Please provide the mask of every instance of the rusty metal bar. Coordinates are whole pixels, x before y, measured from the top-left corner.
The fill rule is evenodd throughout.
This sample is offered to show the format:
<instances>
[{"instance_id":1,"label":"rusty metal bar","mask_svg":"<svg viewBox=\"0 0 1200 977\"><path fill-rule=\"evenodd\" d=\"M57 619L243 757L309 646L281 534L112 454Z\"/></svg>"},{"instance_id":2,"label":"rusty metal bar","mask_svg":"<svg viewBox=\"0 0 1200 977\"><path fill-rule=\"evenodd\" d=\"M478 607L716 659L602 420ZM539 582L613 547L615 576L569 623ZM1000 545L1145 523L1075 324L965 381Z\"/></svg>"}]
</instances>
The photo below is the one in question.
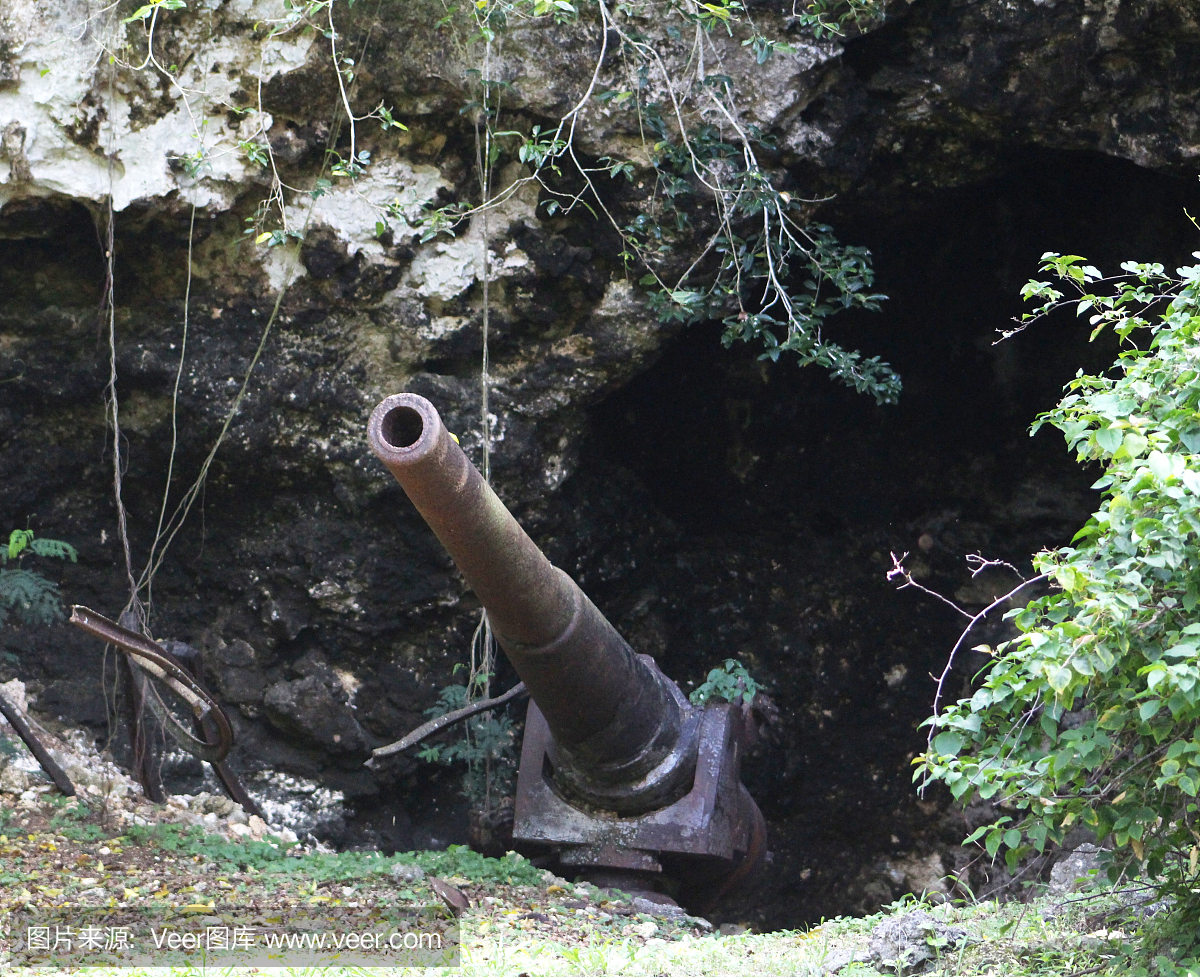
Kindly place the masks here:
<instances>
[{"instance_id":1,"label":"rusty metal bar","mask_svg":"<svg viewBox=\"0 0 1200 977\"><path fill-rule=\"evenodd\" d=\"M10 703L5 695L0 691L0 712L31 751L43 769L50 777L62 793L67 796L75 796L76 790L70 779L49 753L33 732L25 718L17 707Z\"/></svg>"}]
</instances>

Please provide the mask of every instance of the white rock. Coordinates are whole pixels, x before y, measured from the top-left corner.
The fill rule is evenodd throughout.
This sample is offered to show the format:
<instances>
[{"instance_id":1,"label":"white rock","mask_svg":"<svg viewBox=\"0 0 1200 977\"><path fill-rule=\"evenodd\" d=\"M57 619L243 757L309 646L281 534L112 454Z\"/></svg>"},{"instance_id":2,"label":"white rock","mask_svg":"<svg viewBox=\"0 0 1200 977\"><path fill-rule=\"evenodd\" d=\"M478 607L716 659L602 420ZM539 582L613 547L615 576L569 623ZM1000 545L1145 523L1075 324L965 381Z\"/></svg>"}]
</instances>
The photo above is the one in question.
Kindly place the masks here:
<instances>
[{"instance_id":1,"label":"white rock","mask_svg":"<svg viewBox=\"0 0 1200 977\"><path fill-rule=\"evenodd\" d=\"M419 866L413 864L397 863L392 866L390 870L390 874L393 879L398 882L413 882L425 878L425 871Z\"/></svg>"},{"instance_id":2,"label":"white rock","mask_svg":"<svg viewBox=\"0 0 1200 977\"><path fill-rule=\"evenodd\" d=\"M14 794L22 796L38 783L38 777L30 771L21 768L17 763L13 762L5 766L0 773L0 793Z\"/></svg>"},{"instance_id":3,"label":"white rock","mask_svg":"<svg viewBox=\"0 0 1200 977\"><path fill-rule=\"evenodd\" d=\"M202 17L174 20L175 38L187 50L202 48L207 56L188 60L180 73L179 86L169 86L149 102L141 92L126 91L120 79L113 89L106 84L107 49L118 50L143 34L141 21L126 25L118 19L87 17L76 3L38 5L38 15L23 32L20 80L0 91L0 125L16 120L26 131L23 149L33 182L22 190L40 196L56 194L97 202L105 197L111 185L114 209L121 210L136 201L162 200L176 193L183 202L225 208L233 202L233 184L254 177L260 168L236 148L240 136L257 137L269 120L254 114L231 123L208 109L228 100L247 75L262 73L262 81L303 65L316 35L297 32L263 48L252 32L241 30L244 3L220 4L204 0L199 5L212 8ZM100 142L113 148L113 165L78 141L75 134L101 118ZM202 174L192 178L172 169L171 159L193 154L199 148L207 155ZM261 12L250 21L278 19L284 13L282 0L253 3ZM13 196L9 163L0 164L0 208ZM212 74L207 65L218 62L226 69ZM196 118L205 123L198 131Z\"/></svg>"},{"instance_id":4,"label":"white rock","mask_svg":"<svg viewBox=\"0 0 1200 977\"><path fill-rule=\"evenodd\" d=\"M1100 876L1101 850L1091 843L1084 843L1075 849L1062 855L1052 868L1048 893L1052 896L1064 896L1085 887Z\"/></svg>"},{"instance_id":5,"label":"white rock","mask_svg":"<svg viewBox=\"0 0 1200 977\"><path fill-rule=\"evenodd\" d=\"M28 705L25 685L21 680L14 678L8 682L0 684L0 692L21 714L26 714L28 710ZM10 728L4 719L0 717L0 726Z\"/></svg>"}]
</instances>

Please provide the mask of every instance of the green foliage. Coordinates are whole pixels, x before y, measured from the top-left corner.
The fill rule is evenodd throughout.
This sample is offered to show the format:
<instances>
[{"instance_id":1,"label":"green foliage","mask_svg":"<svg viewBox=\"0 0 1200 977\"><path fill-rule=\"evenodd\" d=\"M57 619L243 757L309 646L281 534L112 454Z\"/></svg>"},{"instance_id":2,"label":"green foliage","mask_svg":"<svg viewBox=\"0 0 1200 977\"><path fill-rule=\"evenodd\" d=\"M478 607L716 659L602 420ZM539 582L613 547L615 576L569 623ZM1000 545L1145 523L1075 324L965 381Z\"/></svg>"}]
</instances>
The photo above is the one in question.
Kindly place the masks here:
<instances>
[{"instance_id":1,"label":"green foliage","mask_svg":"<svg viewBox=\"0 0 1200 977\"><path fill-rule=\"evenodd\" d=\"M826 321L839 310L877 309L885 296L872 291L874 276L867 249L840 245L828 227L809 222L814 202L781 190L755 155L759 147L774 155L777 149L755 126L742 123L734 79L705 69L703 35L717 31L738 39L759 64L796 50L785 38L766 36L740 1L628 0L587 10L606 39L593 82L579 103L553 126L533 125L529 134L499 129L500 106L512 81L485 76L477 57L514 25L575 23L581 10L568 0L478 0L463 4L444 0L446 14L432 29L450 28L462 57L466 90L461 112L478 120L480 205L430 208L416 221L397 204L375 218L375 236L386 235L392 217L420 229L422 243L452 232L456 224L490 204L491 171L506 153L528 170L519 182L536 181L546 191L540 205L548 218L581 207L609 221L622 239L621 257L630 273L640 277L662 322L724 321L723 344L760 343L764 360L795 354L798 363L827 369L832 378L885 404L897 401L900 379L882 359L846 350L823 334ZM270 171L271 192L248 221L245 233L257 244L276 248L302 236L287 220L287 193L305 192L315 199L327 192L333 179L355 180L371 166L371 153L356 146L356 123L372 119L385 131L406 128L382 102L365 115L355 115L350 104L358 66L342 47L334 15L338 0L284 0L284 16L257 24L265 42L311 29L326 37L350 140L348 153L328 146L326 168L307 192L283 186L274 168L270 143L258 135L236 143L247 161ZM573 141L582 114L596 106L633 112L644 142L638 161L605 159L598 168L582 162ZM867 27L884 17L884 0L812 0L793 12L793 23L820 39ZM652 180L639 215L622 223L607 205L594 176L603 172L632 181L648 159ZM174 78L179 66L158 63L153 46L154 25L185 5L184 0L155 0L138 8L125 22L142 21L148 46L143 63ZM202 150L175 158L187 174L197 177L211 156ZM618 89L597 92L595 82L605 68L617 71ZM224 106L228 111L249 112L248 106Z\"/></svg>"},{"instance_id":2,"label":"green foliage","mask_svg":"<svg viewBox=\"0 0 1200 977\"><path fill-rule=\"evenodd\" d=\"M1142 874L1173 895L1175 916L1200 922L1200 822L1196 796L1200 793L1200 605L1200 265L1183 268L1170 277L1159 264L1124 263L1124 274L1108 280L1077 256L1043 255L1043 267L1079 294L1068 301L1050 282L1031 282L1023 294L1045 300L1026 322L1067 304L1089 317L1097 332L1112 327L1122 338L1143 329L1147 341L1122 353L1110 376L1076 376L1058 407L1038 418L1033 431L1048 423L1060 429L1081 462L1102 464L1103 504L1067 547L1037 555L1035 563L1058 589L1010 615L1022 634L1001 647L974 695L929 721L937 733L917 775L942 781L963 802L976 794L999 801L1008 814L971 835L994 857L1003 849L1009 864L1060 840L1073 824L1087 825L1112 852L1109 876Z\"/></svg>"},{"instance_id":3,"label":"green foliage","mask_svg":"<svg viewBox=\"0 0 1200 977\"><path fill-rule=\"evenodd\" d=\"M811 0L797 16L798 26L809 29L818 39L833 36L844 36L850 23L861 30L881 20L884 15L883 5L876 0Z\"/></svg>"},{"instance_id":4,"label":"green foliage","mask_svg":"<svg viewBox=\"0 0 1200 977\"><path fill-rule=\"evenodd\" d=\"M269 166L268 146L255 140L245 140L238 143L238 148L249 161L261 167Z\"/></svg>"},{"instance_id":5,"label":"green foliage","mask_svg":"<svg viewBox=\"0 0 1200 977\"><path fill-rule=\"evenodd\" d=\"M739 0L695 3L670 0L662 6L627 0L616 5L620 19L605 7L598 10L608 66L616 70L616 88L588 91L573 111L552 127L533 126L528 136L497 125L508 82L484 78L476 67L464 71L472 93L463 110L480 120L481 185L505 153L523 165L544 191L539 205L548 218L581 208L610 223L622 241L620 256L629 274L637 277L660 321L689 324L717 318L724 323L723 343L750 342L761 346L763 360L793 354L799 364L827 369L832 378L885 404L897 402L901 380L883 360L844 349L825 334L827 320L847 309L877 310L886 296L873 291L874 274L868 250L839 243L829 227L810 222L814 202L780 189L756 154L760 149L774 156L778 149L757 127L739 121L739 93L731 77L706 70L695 54L706 42L696 37L716 31L738 38L760 64L795 50L786 40L764 36ZM644 139L639 161L603 157L595 167L580 161L573 143L578 117L591 103L629 114ZM540 0L480 0L468 7L451 6L441 24L459 30L455 12L466 10L475 34L460 39L461 48L491 43L514 23L554 15L555 6ZM840 33L851 20L861 27L882 13L880 0L814 0L799 19L820 37ZM611 210L596 179L600 173L647 189L634 217L620 218ZM422 220L422 242L453 230L454 225L479 209L454 205L429 211ZM654 38L640 29L644 21L654 26ZM687 67L668 72L668 61Z\"/></svg>"},{"instance_id":6,"label":"green foliage","mask_svg":"<svg viewBox=\"0 0 1200 977\"><path fill-rule=\"evenodd\" d=\"M131 825L123 832L130 845L153 845L165 851L198 857L225 867L227 871L248 868L264 871L272 864L286 858L287 844L276 839L260 841L230 842L218 835L208 835L198 826L184 826L176 824Z\"/></svg>"},{"instance_id":7,"label":"green foliage","mask_svg":"<svg viewBox=\"0 0 1200 977\"><path fill-rule=\"evenodd\" d=\"M710 670L705 682L692 691L689 698L693 704L702 706L714 697L735 704L750 704L761 687L739 661L734 659L727 659L723 665Z\"/></svg>"},{"instance_id":8,"label":"green foliage","mask_svg":"<svg viewBox=\"0 0 1200 977\"><path fill-rule=\"evenodd\" d=\"M78 842L91 842L107 839L113 832L104 830L97 821L95 811L86 805L78 802L75 798L58 797L48 800L51 807L58 808L58 812L49 821L49 829L70 840Z\"/></svg>"},{"instance_id":9,"label":"green foliage","mask_svg":"<svg viewBox=\"0 0 1200 977\"><path fill-rule=\"evenodd\" d=\"M68 560L72 562L77 562L77 551L70 545L61 541L35 537L34 531L16 529L11 532L7 549L0 552L0 563L6 563L11 559L21 558L27 551L38 556Z\"/></svg>"},{"instance_id":10,"label":"green foliage","mask_svg":"<svg viewBox=\"0 0 1200 977\"><path fill-rule=\"evenodd\" d=\"M121 23L130 23L136 20L145 21L160 10L173 10L186 8L185 0L154 0L154 2L139 7L132 15L123 19Z\"/></svg>"},{"instance_id":11,"label":"green foliage","mask_svg":"<svg viewBox=\"0 0 1200 977\"><path fill-rule=\"evenodd\" d=\"M12 612L20 622L27 624L48 624L63 618L62 600L57 585L39 573L19 567L15 569L0 569L0 624L4 624ZM22 563L28 556L77 561L77 551L67 543L53 539L37 538L31 530L14 529L10 534L8 545L0 549L0 566L15 560Z\"/></svg>"},{"instance_id":12,"label":"green foliage","mask_svg":"<svg viewBox=\"0 0 1200 977\"><path fill-rule=\"evenodd\" d=\"M303 875L317 879L338 879L387 874L397 864L417 865L430 875L463 877L472 881L531 885L540 881L540 870L514 851L498 859L485 856L465 846L451 845L444 851L429 851L411 852L388 857L376 852L346 852L335 854L317 854L282 858L271 863L264 871Z\"/></svg>"},{"instance_id":13,"label":"green foliage","mask_svg":"<svg viewBox=\"0 0 1200 977\"><path fill-rule=\"evenodd\" d=\"M71 840L78 842L91 842L106 839L109 834L95 823L67 823L56 817L50 824L51 830Z\"/></svg>"},{"instance_id":14,"label":"green foliage","mask_svg":"<svg viewBox=\"0 0 1200 977\"><path fill-rule=\"evenodd\" d=\"M251 868L261 872L300 875L319 881L358 878L387 874L395 864L416 864L429 874L443 876L457 875L473 881L488 881L505 884L537 884L541 872L519 854L510 853L499 859L484 856L464 846L450 846L444 851L413 852L387 857L375 852L314 853L297 856L288 854L289 844L272 837L260 841L230 842L218 835L207 835L201 827L170 824L130 826L123 834L131 845L153 845L162 850L182 855L198 857L229 872Z\"/></svg>"},{"instance_id":15,"label":"green foliage","mask_svg":"<svg viewBox=\"0 0 1200 977\"><path fill-rule=\"evenodd\" d=\"M423 760L449 765L457 763L465 764L462 786L463 793L476 809L489 811L514 792L517 761L513 723L507 716L491 712L480 714L463 721L456 736L447 743L425 745L418 755ZM426 715L436 718L466 706L474 699L479 698L489 676L481 671L476 675L474 685L450 685L441 690L437 705L426 711Z\"/></svg>"},{"instance_id":16,"label":"green foliage","mask_svg":"<svg viewBox=\"0 0 1200 977\"><path fill-rule=\"evenodd\" d=\"M680 139L674 139L657 102L642 106L648 128L659 136L652 159L662 199L658 209L639 215L624 228L627 240L650 270L640 281L650 289L650 302L662 321L696 322L720 317L725 327L721 340L728 349L734 342L758 342L765 348L760 358L776 361L783 352L795 354L800 365L816 365L828 370L835 379L886 404L897 402L901 381L886 363L845 349L823 336L823 325L835 313L853 308L876 311L886 296L873 291L874 273L868 249L841 245L828 226L803 222L804 203L777 189L755 159L713 125L702 125ZM684 288L665 286L654 267L691 242L700 229L696 225L697 198L712 193L714 181L721 196L719 211L721 226L711 239L711 260L700 283ZM765 146L762 135L751 129L745 139Z\"/></svg>"}]
</instances>

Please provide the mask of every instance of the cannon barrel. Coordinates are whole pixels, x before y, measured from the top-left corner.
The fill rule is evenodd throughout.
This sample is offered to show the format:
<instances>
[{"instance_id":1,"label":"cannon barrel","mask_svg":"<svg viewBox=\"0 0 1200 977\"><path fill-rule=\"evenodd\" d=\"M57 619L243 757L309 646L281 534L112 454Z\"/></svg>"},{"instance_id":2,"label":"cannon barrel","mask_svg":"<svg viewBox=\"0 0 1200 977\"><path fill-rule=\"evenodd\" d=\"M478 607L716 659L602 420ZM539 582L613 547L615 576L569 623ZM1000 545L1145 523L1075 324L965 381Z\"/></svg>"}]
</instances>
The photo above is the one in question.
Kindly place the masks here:
<instances>
[{"instance_id":1,"label":"cannon barrel","mask_svg":"<svg viewBox=\"0 0 1200 977\"><path fill-rule=\"evenodd\" d=\"M388 397L373 411L368 428L369 443L440 540L487 611L492 630L545 719L553 739L550 753L556 789L571 799L624 815L644 813L674 802L691 789L696 764L698 713L649 658L635 653L566 572L554 567L526 534L448 432L432 404L419 395L404 393Z\"/></svg>"}]
</instances>

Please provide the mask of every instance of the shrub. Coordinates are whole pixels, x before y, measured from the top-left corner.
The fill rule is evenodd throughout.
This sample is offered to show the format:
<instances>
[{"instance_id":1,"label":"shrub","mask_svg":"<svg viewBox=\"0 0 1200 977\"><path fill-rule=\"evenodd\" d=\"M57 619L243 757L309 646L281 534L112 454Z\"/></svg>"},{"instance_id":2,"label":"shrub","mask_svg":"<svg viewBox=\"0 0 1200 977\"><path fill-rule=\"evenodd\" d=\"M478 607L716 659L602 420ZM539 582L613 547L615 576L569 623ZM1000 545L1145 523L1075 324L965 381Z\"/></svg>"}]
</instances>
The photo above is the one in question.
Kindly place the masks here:
<instances>
[{"instance_id":1,"label":"shrub","mask_svg":"<svg viewBox=\"0 0 1200 977\"><path fill-rule=\"evenodd\" d=\"M997 800L1004 816L973 834L993 857L1003 849L1009 865L1062 839L1072 825L1085 824L1110 851L1109 877L1142 875L1173 897L1176 918L1195 917L1200 906L1200 614L1200 264L1168 275L1161 264L1124 263L1122 275L1107 279L1077 256L1043 255L1043 266L1078 293L1069 300L1049 282L1029 282L1022 295L1045 300L1026 322L1069 304L1090 317L1096 333L1112 327L1125 343L1136 332L1145 342L1122 353L1109 376L1076 375L1059 406L1037 419L1033 431L1048 423L1060 429L1081 462L1102 464L1102 505L1067 547L1038 554L1034 563L1057 587L1048 595L1010 614L1021 635L997 648L977 692L929 721L937 734L919 764L917 777L942 781L961 802L976 795Z\"/></svg>"}]
</instances>

